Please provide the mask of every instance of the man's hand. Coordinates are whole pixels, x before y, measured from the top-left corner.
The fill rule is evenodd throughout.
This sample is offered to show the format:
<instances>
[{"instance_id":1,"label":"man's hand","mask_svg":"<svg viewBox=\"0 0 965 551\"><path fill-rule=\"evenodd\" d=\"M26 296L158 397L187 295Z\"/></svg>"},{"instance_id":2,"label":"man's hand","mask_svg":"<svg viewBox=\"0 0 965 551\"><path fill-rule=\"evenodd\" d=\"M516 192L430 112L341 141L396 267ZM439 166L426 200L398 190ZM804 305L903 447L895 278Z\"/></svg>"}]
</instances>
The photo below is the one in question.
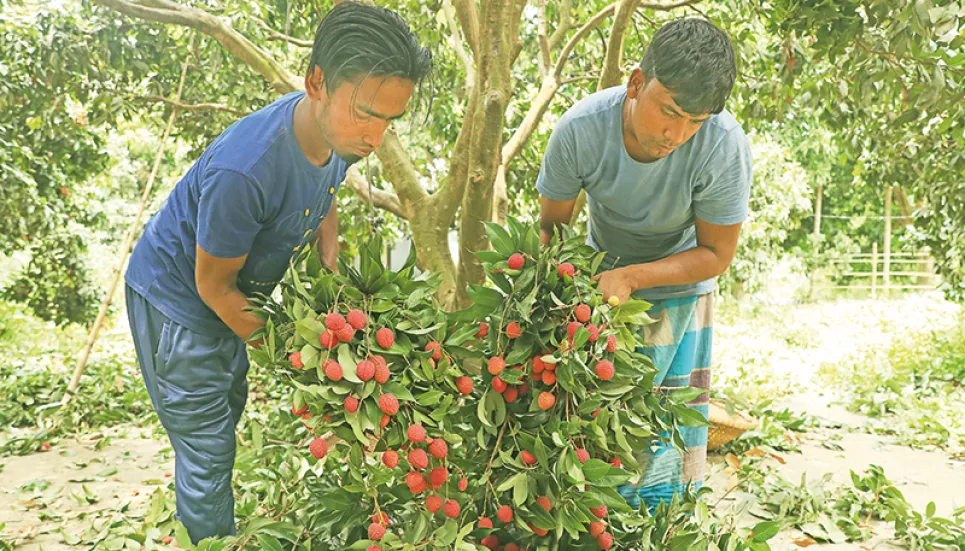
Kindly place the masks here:
<instances>
[{"instance_id":1,"label":"man's hand","mask_svg":"<svg viewBox=\"0 0 965 551\"><path fill-rule=\"evenodd\" d=\"M620 305L628 300L630 295L634 290L628 271L624 268L617 268L611 270L602 272L592 277L592 281L598 281L598 289L602 291L604 295L604 299L608 300L612 297L616 297Z\"/></svg>"}]
</instances>

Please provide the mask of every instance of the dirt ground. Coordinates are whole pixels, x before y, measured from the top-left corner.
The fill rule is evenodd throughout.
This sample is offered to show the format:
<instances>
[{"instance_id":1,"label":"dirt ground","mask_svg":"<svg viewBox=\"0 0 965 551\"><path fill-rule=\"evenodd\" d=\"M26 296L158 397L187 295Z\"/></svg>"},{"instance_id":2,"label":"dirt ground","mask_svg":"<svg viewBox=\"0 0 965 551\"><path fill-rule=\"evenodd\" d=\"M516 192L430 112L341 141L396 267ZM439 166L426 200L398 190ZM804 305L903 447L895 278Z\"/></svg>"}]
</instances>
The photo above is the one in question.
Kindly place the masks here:
<instances>
[{"instance_id":1,"label":"dirt ground","mask_svg":"<svg viewBox=\"0 0 965 551\"><path fill-rule=\"evenodd\" d=\"M797 482L805 472L810 481L831 472L835 483L847 484L850 471L862 472L871 464L880 465L916 509L924 510L929 501L935 501L939 516L965 504L965 465L938 451L918 451L891 442L888 438L859 431L865 419L835 404L835 389L822 388L816 374L822 363L840 361L863 345L886 344L892 335L951 318L958 310L938 300L908 299L888 302L852 301L796 307L790 315L781 315L786 327L744 327L737 315L728 323L718 322L715 344L720 381L735 381L734 366L748 363L748 354L771 370L763 375L775 385L791 385L800 392L782 400L781 405L840 426L810 431L801 446L803 452L783 454L786 464L773 463L786 479ZM148 507L154 490L173 484L173 455L165 438L148 430L120 426L108 432L63 441L49 451L28 456L0 458L0 525L6 524L4 532L21 540L17 548L27 551L69 549L68 542L112 511L125 510L129 516L141 516ZM887 543L888 528L878 525L875 539L857 544L812 546L813 550L892 549ZM722 458L712 454L708 483L717 490L727 489L727 476L720 473ZM802 535L792 530L781 534L771 542L775 550L800 549L792 543ZM837 452L821 445L830 437L843 449ZM110 441L97 450L99 440L110 437Z\"/></svg>"}]
</instances>

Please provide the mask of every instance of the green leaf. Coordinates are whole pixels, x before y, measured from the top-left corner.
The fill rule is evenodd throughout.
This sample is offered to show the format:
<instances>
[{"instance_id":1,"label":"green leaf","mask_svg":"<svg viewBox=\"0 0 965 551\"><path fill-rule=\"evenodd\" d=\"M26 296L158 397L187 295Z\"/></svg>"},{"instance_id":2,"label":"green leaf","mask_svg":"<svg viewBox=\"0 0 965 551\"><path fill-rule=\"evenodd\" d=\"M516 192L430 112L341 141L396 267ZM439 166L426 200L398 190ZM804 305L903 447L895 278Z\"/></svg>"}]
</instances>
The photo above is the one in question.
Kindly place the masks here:
<instances>
[{"instance_id":1,"label":"green leaf","mask_svg":"<svg viewBox=\"0 0 965 551\"><path fill-rule=\"evenodd\" d=\"M499 492L503 492L507 491L515 486L520 477L525 477L525 473L519 473L502 482L496 489Z\"/></svg>"},{"instance_id":2,"label":"green leaf","mask_svg":"<svg viewBox=\"0 0 965 551\"><path fill-rule=\"evenodd\" d=\"M305 319L295 320L295 326L296 332L309 343L315 344L319 343L319 336L327 330L324 325L320 320L316 320L312 318L303 318Z\"/></svg>"},{"instance_id":3,"label":"green leaf","mask_svg":"<svg viewBox=\"0 0 965 551\"><path fill-rule=\"evenodd\" d=\"M256 538L259 542L263 550L270 551L283 551L282 547L279 541L275 538L269 535L265 534L257 534Z\"/></svg>"},{"instance_id":4,"label":"green leaf","mask_svg":"<svg viewBox=\"0 0 965 551\"><path fill-rule=\"evenodd\" d=\"M467 291L476 307L482 308L487 311L491 311L501 306L504 298L500 292L494 289L477 285L471 285Z\"/></svg>"},{"instance_id":5,"label":"green leaf","mask_svg":"<svg viewBox=\"0 0 965 551\"><path fill-rule=\"evenodd\" d=\"M399 401L416 401L410 391L397 382L392 381L385 384L382 388L384 393L392 393Z\"/></svg>"},{"instance_id":6,"label":"green leaf","mask_svg":"<svg viewBox=\"0 0 965 551\"><path fill-rule=\"evenodd\" d=\"M514 489L514 501L517 507L521 507L526 502L528 495L529 485L527 476L525 473L521 473L516 477L517 479L513 487Z\"/></svg>"},{"instance_id":7,"label":"green leaf","mask_svg":"<svg viewBox=\"0 0 965 551\"><path fill-rule=\"evenodd\" d=\"M357 363L351 349L350 344L342 344L338 346L337 351L338 363L341 365L344 379L350 382L358 384L362 383L357 374Z\"/></svg>"},{"instance_id":8,"label":"green leaf","mask_svg":"<svg viewBox=\"0 0 965 551\"><path fill-rule=\"evenodd\" d=\"M503 258L507 258L517 251L511 236L502 226L491 222L484 222L486 233L492 246L495 251L501 254Z\"/></svg>"},{"instance_id":9,"label":"green leaf","mask_svg":"<svg viewBox=\"0 0 965 551\"><path fill-rule=\"evenodd\" d=\"M626 324L635 325L644 325L654 322L646 313L652 306L649 302L632 299L614 308L611 312L611 323L614 325Z\"/></svg>"},{"instance_id":10,"label":"green leaf","mask_svg":"<svg viewBox=\"0 0 965 551\"><path fill-rule=\"evenodd\" d=\"M777 535L781 529L781 521L765 521L755 525L752 531L754 542L765 542Z\"/></svg>"},{"instance_id":11,"label":"green leaf","mask_svg":"<svg viewBox=\"0 0 965 551\"><path fill-rule=\"evenodd\" d=\"M710 424L701 412L682 405L675 405L670 409L679 423L685 426L696 427L706 427Z\"/></svg>"},{"instance_id":12,"label":"green leaf","mask_svg":"<svg viewBox=\"0 0 965 551\"><path fill-rule=\"evenodd\" d=\"M252 442L255 449L256 453L261 454L263 450L263 435L262 428L261 424L257 421L253 420L251 425L252 433Z\"/></svg>"},{"instance_id":13,"label":"green leaf","mask_svg":"<svg viewBox=\"0 0 965 551\"><path fill-rule=\"evenodd\" d=\"M632 477L631 473L602 461L598 459L590 459L583 464L582 468L587 480L597 486L609 487L613 487L624 483Z\"/></svg>"},{"instance_id":14,"label":"green leaf","mask_svg":"<svg viewBox=\"0 0 965 551\"><path fill-rule=\"evenodd\" d=\"M175 539L180 547L183 549L190 550L195 549L186 528L180 521L176 521L175 528Z\"/></svg>"}]
</instances>

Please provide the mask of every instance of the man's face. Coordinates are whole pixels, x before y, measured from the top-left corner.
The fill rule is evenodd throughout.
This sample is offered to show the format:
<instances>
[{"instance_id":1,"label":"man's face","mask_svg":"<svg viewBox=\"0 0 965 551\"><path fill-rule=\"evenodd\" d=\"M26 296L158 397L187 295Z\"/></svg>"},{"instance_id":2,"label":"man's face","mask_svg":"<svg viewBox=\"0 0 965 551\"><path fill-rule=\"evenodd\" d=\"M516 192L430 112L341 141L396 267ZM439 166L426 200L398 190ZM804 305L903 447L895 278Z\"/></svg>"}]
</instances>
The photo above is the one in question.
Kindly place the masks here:
<instances>
[{"instance_id":1,"label":"man's face","mask_svg":"<svg viewBox=\"0 0 965 551\"><path fill-rule=\"evenodd\" d=\"M664 157L688 141L699 129L702 124L710 117L709 113L694 115L687 113L676 104L671 93L654 78L646 79L641 69L637 68L633 71L628 87L628 106L625 112L629 115L625 119L624 138L629 154L646 162L653 161Z\"/></svg>"},{"instance_id":2,"label":"man's face","mask_svg":"<svg viewBox=\"0 0 965 551\"><path fill-rule=\"evenodd\" d=\"M366 77L360 81L343 81L330 95L326 90L321 71L315 66L314 73L306 79L306 92L310 98L312 119L321 135L339 157L347 162L352 163L371 154L373 150L381 145L385 133L391 122L404 115L414 89L414 83L406 79L376 75Z\"/></svg>"}]
</instances>

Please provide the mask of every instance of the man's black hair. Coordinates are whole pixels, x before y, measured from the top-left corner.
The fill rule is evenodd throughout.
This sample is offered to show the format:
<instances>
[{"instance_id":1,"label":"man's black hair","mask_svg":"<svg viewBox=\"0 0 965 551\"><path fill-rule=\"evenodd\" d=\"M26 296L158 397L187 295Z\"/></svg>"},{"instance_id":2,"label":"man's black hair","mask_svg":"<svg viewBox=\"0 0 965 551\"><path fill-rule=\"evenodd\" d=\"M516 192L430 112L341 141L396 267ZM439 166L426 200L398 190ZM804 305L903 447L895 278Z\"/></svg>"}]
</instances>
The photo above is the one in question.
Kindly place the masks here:
<instances>
[{"instance_id":1,"label":"man's black hair","mask_svg":"<svg viewBox=\"0 0 965 551\"><path fill-rule=\"evenodd\" d=\"M727 34L709 21L699 18L686 18L673 21L660 28L651 41L639 65L647 80L655 79L673 95L675 101L683 110L692 115L721 112L732 90L737 75L735 55L731 42Z\"/></svg>"},{"instance_id":2,"label":"man's black hair","mask_svg":"<svg viewBox=\"0 0 965 551\"><path fill-rule=\"evenodd\" d=\"M326 89L330 95L342 83L359 81L367 76L400 77L420 86L432 70L432 53L426 48L421 46L409 26L397 13L384 8L352 1L345 1L335 6L323 18L317 28L308 68L309 74L317 67L323 72Z\"/></svg>"}]
</instances>

